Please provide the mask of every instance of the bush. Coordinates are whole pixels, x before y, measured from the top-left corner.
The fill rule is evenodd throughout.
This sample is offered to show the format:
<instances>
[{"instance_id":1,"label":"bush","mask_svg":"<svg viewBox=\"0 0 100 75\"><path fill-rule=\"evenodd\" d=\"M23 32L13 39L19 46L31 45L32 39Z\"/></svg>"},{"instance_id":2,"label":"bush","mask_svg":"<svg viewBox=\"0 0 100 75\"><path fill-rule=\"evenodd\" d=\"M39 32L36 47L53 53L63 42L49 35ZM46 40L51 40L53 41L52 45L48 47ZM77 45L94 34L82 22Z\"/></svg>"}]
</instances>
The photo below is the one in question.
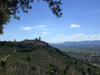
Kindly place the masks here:
<instances>
[{"instance_id":1,"label":"bush","mask_svg":"<svg viewBox=\"0 0 100 75\"><path fill-rule=\"evenodd\" d=\"M36 67L31 67L31 70L36 71Z\"/></svg>"},{"instance_id":2,"label":"bush","mask_svg":"<svg viewBox=\"0 0 100 75\"><path fill-rule=\"evenodd\" d=\"M27 55L26 60L29 61L31 60L31 57Z\"/></svg>"},{"instance_id":3,"label":"bush","mask_svg":"<svg viewBox=\"0 0 100 75\"><path fill-rule=\"evenodd\" d=\"M56 71L60 72L59 71L58 67L52 64L49 64L49 65L51 69L51 71L58 72Z\"/></svg>"},{"instance_id":4,"label":"bush","mask_svg":"<svg viewBox=\"0 0 100 75\"><path fill-rule=\"evenodd\" d=\"M1 64L2 67L6 65L6 62L2 60L0 64Z\"/></svg>"}]
</instances>

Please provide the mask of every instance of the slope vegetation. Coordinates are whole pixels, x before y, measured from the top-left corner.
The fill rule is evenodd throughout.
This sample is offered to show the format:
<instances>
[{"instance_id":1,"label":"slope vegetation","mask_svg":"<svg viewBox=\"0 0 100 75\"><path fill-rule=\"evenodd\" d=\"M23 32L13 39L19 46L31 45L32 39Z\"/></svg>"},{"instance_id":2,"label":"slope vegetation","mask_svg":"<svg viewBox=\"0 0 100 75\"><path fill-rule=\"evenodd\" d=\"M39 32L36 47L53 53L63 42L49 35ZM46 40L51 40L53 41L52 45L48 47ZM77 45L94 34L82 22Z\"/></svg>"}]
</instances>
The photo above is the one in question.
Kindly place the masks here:
<instances>
[{"instance_id":1,"label":"slope vegetation","mask_svg":"<svg viewBox=\"0 0 100 75\"><path fill-rule=\"evenodd\" d=\"M78 61L62 52L56 48L49 46L51 45L44 46L38 45L40 46L34 45L36 46L30 45L26 47L26 45L21 46L17 45L16 48L17 46L17 51L16 53L12 53L7 59L5 62L6 62L6 64L2 66L1 64L0 67L0 75L100 75L100 68L87 64L85 64L81 62ZM21 43L20 45L22 45Z\"/></svg>"}]
</instances>

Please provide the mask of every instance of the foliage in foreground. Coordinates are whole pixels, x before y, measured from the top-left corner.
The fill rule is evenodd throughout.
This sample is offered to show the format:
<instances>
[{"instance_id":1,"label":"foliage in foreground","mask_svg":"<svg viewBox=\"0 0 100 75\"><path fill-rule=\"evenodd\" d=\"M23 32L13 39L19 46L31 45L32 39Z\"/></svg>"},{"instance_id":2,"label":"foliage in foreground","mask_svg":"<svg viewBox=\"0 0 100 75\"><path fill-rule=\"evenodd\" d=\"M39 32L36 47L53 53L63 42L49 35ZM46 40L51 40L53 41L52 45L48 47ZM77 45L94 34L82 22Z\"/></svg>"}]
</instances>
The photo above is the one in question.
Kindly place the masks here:
<instances>
[{"instance_id":1,"label":"foliage in foreground","mask_svg":"<svg viewBox=\"0 0 100 75\"><path fill-rule=\"evenodd\" d=\"M9 21L10 23L10 19L13 14L14 18L17 18L19 21L20 17L16 16L16 13L20 13L19 9L21 9L23 12L28 13L28 9L32 9L32 6L29 4L33 3L33 0L0 0L0 34L3 34L3 25L8 23ZM47 3L48 3L49 7L53 13L53 14L57 16L58 18L62 16L61 10L62 10L60 7L61 3L62 5L61 0L60 1L50 0L42 0Z\"/></svg>"}]
</instances>

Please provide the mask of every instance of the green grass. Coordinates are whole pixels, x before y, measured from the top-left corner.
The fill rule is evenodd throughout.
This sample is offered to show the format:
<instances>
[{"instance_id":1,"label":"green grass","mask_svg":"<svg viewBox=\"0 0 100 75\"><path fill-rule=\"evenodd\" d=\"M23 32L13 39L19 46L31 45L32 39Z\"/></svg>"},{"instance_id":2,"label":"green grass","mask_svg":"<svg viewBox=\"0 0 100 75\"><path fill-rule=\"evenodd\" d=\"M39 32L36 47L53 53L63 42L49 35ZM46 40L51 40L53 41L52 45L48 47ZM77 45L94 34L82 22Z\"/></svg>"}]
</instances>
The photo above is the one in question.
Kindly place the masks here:
<instances>
[{"instance_id":1,"label":"green grass","mask_svg":"<svg viewBox=\"0 0 100 75\"><path fill-rule=\"evenodd\" d=\"M15 47L12 47L0 46L0 59L2 59L7 55L15 51Z\"/></svg>"},{"instance_id":2,"label":"green grass","mask_svg":"<svg viewBox=\"0 0 100 75\"><path fill-rule=\"evenodd\" d=\"M92 74L99 75L100 75L100 68L95 67L91 65L82 63L83 62L78 61L73 58L69 56L57 49L52 47L38 47L37 50L33 50L32 52L19 52L13 53L7 58L6 65L2 67L0 67L1 68L0 71L0 75L84 75L82 74L86 75L84 74L89 73L89 75L94 75Z\"/></svg>"}]
</instances>

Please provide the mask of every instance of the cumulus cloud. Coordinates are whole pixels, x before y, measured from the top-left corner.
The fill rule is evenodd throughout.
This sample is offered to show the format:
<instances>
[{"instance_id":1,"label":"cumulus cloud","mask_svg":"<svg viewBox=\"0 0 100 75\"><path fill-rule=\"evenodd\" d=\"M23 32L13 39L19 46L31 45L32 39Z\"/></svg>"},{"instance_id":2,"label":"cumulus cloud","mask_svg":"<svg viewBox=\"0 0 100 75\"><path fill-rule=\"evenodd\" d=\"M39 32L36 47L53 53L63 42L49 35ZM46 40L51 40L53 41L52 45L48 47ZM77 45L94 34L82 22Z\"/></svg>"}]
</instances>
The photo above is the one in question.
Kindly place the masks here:
<instances>
[{"instance_id":1,"label":"cumulus cloud","mask_svg":"<svg viewBox=\"0 0 100 75\"><path fill-rule=\"evenodd\" d=\"M41 34L42 38L43 36L51 34L50 32L42 32L42 36Z\"/></svg>"},{"instance_id":2,"label":"cumulus cloud","mask_svg":"<svg viewBox=\"0 0 100 75\"><path fill-rule=\"evenodd\" d=\"M74 35L60 37L55 37L49 40L48 41L48 42L53 43L61 43L67 41L85 41L90 40L88 41L95 40L100 40L100 34L87 35L85 34L72 34Z\"/></svg>"},{"instance_id":3,"label":"cumulus cloud","mask_svg":"<svg viewBox=\"0 0 100 75\"><path fill-rule=\"evenodd\" d=\"M41 28L42 30L46 30L46 29L45 25L38 25L37 28Z\"/></svg>"},{"instance_id":4,"label":"cumulus cloud","mask_svg":"<svg viewBox=\"0 0 100 75\"><path fill-rule=\"evenodd\" d=\"M33 28L37 28L37 26L33 26L32 28L35 29Z\"/></svg>"},{"instance_id":5,"label":"cumulus cloud","mask_svg":"<svg viewBox=\"0 0 100 75\"><path fill-rule=\"evenodd\" d=\"M32 27L20 27L21 29L28 30L28 31L32 29Z\"/></svg>"},{"instance_id":6,"label":"cumulus cloud","mask_svg":"<svg viewBox=\"0 0 100 75\"><path fill-rule=\"evenodd\" d=\"M35 25L37 26L29 27L21 27L20 25L20 29L28 30L35 29L39 29L46 30L46 29L45 25Z\"/></svg>"},{"instance_id":7,"label":"cumulus cloud","mask_svg":"<svg viewBox=\"0 0 100 75\"><path fill-rule=\"evenodd\" d=\"M46 28L43 28L43 30L46 30Z\"/></svg>"},{"instance_id":8,"label":"cumulus cloud","mask_svg":"<svg viewBox=\"0 0 100 75\"><path fill-rule=\"evenodd\" d=\"M32 34L32 37L36 37L38 36L34 34L33 36Z\"/></svg>"},{"instance_id":9,"label":"cumulus cloud","mask_svg":"<svg viewBox=\"0 0 100 75\"><path fill-rule=\"evenodd\" d=\"M49 32L42 32L43 35L48 35L52 33Z\"/></svg>"},{"instance_id":10,"label":"cumulus cloud","mask_svg":"<svg viewBox=\"0 0 100 75\"><path fill-rule=\"evenodd\" d=\"M89 38L93 37L94 38L100 37L100 35L94 35L96 34L88 36Z\"/></svg>"},{"instance_id":11,"label":"cumulus cloud","mask_svg":"<svg viewBox=\"0 0 100 75\"><path fill-rule=\"evenodd\" d=\"M93 38L100 38L100 35L93 34L93 35L80 34L74 34L73 37L76 38L74 37L80 38L84 37L85 38L90 38L88 39Z\"/></svg>"},{"instance_id":12,"label":"cumulus cloud","mask_svg":"<svg viewBox=\"0 0 100 75\"><path fill-rule=\"evenodd\" d=\"M85 37L87 36L84 34L75 34L72 36L78 38Z\"/></svg>"},{"instance_id":13,"label":"cumulus cloud","mask_svg":"<svg viewBox=\"0 0 100 75\"><path fill-rule=\"evenodd\" d=\"M88 40L100 40L100 35L95 34L91 35L81 34L74 34L73 37L74 41L75 39L79 41Z\"/></svg>"},{"instance_id":14,"label":"cumulus cloud","mask_svg":"<svg viewBox=\"0 0 100 75\"><path fill-rule=\"evenodd\" d=\"M74 28L79 28L81 26L76 24L71 24L71 27Z\"/></svg>"},{"instance_id":15,"label":"cumulus cloud","mask_svg":"<svg viewBox=\"0 0 100 75\"><path fill-rule=\"evenodd\" d=\"M40 28L44 28L46 26L44 25L39 25L36 27Z\"/></svg>"},{"instance_id":16,"label":"cumulus cloud","mask_svg":"<svg viewBox=\"0 0 100 75\"><path fill-rule=\"evenodd\" d=\"M59 36L63 37L65 35L61 34L57 34L57 36Z\"/></svg>"}]
</instances>

